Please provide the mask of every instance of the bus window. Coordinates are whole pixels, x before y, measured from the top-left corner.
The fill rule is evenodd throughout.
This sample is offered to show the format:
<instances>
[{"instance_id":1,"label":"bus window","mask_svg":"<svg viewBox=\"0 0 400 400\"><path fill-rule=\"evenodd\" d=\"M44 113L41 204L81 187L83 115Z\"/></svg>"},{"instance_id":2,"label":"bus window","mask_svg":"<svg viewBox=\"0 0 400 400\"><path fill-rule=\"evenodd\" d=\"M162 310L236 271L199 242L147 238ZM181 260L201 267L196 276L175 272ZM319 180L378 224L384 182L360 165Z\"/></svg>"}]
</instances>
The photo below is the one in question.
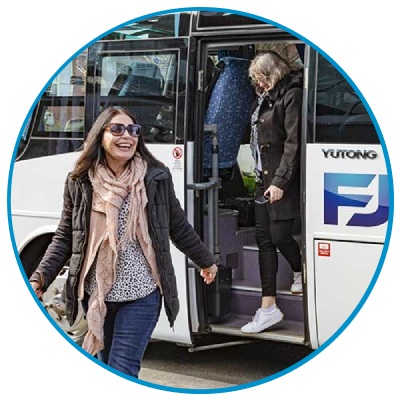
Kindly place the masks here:
<instances>
[{"instance_id":1,"label":"bus window","mask_svg":"<svg viewBox=\"0 0 400 400\"><path fill-rule=\"evenodd\" d=\"M267 25L263 21L236 14L223 12L205 11L199 13L198 21L198 25L197 27L201 29L219 27L228 27L254 25Z\"/></svg>"},{"instance_id":2,"label":"bus window","mask_svg":"<svg viewBox=\"0 0 400 400\"><path fill-rule=\"evenodd\" d=\"M99 112L110 106L120 106L132 111L141 125L143 134L147 143L173 143L175 139L177 92L177 75L176 77L178 55L174 52L155 52L153 53L117 54L103 55L100 62L100 75L99 82L100 108Z\"/></svg>"},{"instance_id":3,"label":"bus window","mask_svg":"<svg viewBox=\"0 0 400 400\"><path fill-rule=\"evenodd\" d=\"M22 160L71 152L78 150L83 145L84 131L84 104L86 73L87 50L77 57L63 69L46 90L39 102L35 110L35 121L34 125L31 129L31 133L27 147L22 155L20 159Z\"/></svg>"},{"instance_id":4,"label":"bus window","mask_svg":"<svg viewBox=\"0 0 400 400\"><path fill-rule=\"evenodd\" d=\"M26 149L29 141L29 133L32 119L32 115L31 115L28 120L18 146L16 158L17 161L22 156Z\"/></svg>"},{"instance_id":5,"label":"bus window","mask_svg":"<svg viewBox=\"0 0 400 400\"><path fill-rule=\"evenodd\" d=\"M315 143L349 143L360 144L364 143L373 144L379 144L380 141L372 121L363 103L355 91L343 75L327 60L322 55L318 54L318 72L316 98Z\"/></svg>"},{"instance_id":6,"label":"bus window","mask_svg":"<svg viewBox=\"0 0 400 400\"><path fill-rule=\"evenodd\" d=\"M100 40L136 40L154 38L164 38L171 37L188 36L190 23L190 13L186 12L175 13L164 15L154 16L148 19L141 20L120 28L117 30L107 35Z\"/></svg>"}]
</instances>

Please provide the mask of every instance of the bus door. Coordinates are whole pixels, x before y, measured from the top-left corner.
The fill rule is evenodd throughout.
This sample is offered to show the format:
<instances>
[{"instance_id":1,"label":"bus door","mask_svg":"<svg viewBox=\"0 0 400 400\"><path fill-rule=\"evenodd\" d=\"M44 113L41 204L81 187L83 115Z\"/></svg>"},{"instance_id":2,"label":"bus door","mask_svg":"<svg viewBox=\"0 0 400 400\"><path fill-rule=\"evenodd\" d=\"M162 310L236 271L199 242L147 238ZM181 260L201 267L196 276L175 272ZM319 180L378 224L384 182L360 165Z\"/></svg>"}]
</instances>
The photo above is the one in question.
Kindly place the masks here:
<instances>
[{"instance_id":1,"label":"bus door","mask_svg":"<svg viewBox=\"0 0 400 400\"><path fill-rule=\"evenodd\" d=\"M325 58L312 49L308 48L306 65L307 83L305 112L303 116L303 131L307 132L303 149L303 199L305 203L303 218L305 239L304 256L304 266L307 294L308 333L311 346L317 348L330 338L343 324L356 308L371 282L380 258L387 229L389 197L387 170L379 138L365 106L346 78Z\"/></svg>"},{"instance_id":2,"label":"bus door","mask_svg":"<svg viewBox=\"0 0 400 400\"><path fill-rule=\"evenodd\" d=\"M87 126L91 126L93 122L103 109L111 106L122 107L131 111L137 118L138 123L142 126L142 134L151 152L169 168L172 174L176 193L182 207L186 207L185 186L185 129L186 79L187 75L188 39L184 38L102 41L93 44L89 52L89 75L94 77L93 82L88 82L87 115L89 119ZM186 257L171 244L171 251L176 275L180 304L180 311L173 330L169 325L165 312L161 312L160 319L152 338L154 338L188 344L192 343L188 301L186 296L187 278Z\"/></svg>"},{"instance_id":3,"label":"bus door","mask_svg":"<svg viewBox=\"0 0 400 400\"><path fill-rule=\"evenodd\" d=\"M218 172L219 185L217 205L212 214L217 217L217 231L213 236L219 240L212 243L219 258L219 272L215 284L206 287L202 298L198 301L200 330L202 323L213 332L232 336L248 336L241 332L241 327L250 321L261 303L262 292L259 269L259 252L255 237L254 203L255 167L249 144L245 144L251 115L251 108L257 95L247 73L252 59L265 50L277 51L299 69L303 68L304 43L282 31L275 37L267 30L254 35L252 30L248 29L246 35L221 34L199 38L197 44L197 71L195 127L195 180L206 182L214 178L212 167L212 125L216 127L218 138ZM287 318L273 329L252 335L252 339L271 340L301 344L305 343L304 326L303 295L291 293L290 288L293 281L293 272L282 254L278 253L279 271L277 278L277 303ZM210 235L210 210L215 202L203 193L203 197L198 200L195 217L196 227L203 225L203 237L208 244ZM300 220L293 223L293 231L296 239L301 244Z\"/></svg>"}]
</instances>

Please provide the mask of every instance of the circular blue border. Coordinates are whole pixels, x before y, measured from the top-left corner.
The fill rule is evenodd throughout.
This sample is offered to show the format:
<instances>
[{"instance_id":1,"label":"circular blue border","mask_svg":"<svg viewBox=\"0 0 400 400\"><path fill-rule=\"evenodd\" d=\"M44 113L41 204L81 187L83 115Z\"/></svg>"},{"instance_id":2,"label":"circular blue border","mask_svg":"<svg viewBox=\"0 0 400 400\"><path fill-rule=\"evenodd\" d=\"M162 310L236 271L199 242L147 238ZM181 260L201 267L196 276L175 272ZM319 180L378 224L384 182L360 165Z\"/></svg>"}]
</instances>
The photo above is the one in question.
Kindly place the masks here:
<instances>
[{"instance_id":1,"label":"circular blue border","mask_svg":"<svg viewBox=\"0 0 400 400\"><path fill-rule=\"evenodd\" d=\"M130 20L115 27L100 35L74 53L53 75L44 86L31 107L24 121L15 145L11 161L8 180L7 203L8 222L13 249L23 278L37 304L47 318L59 332L67 340L81 353L105 369L126 379L151 388L178 393L203 394L222 393L241 390L259 385L276 379L296 369L312 359L330 345L348 326L358 313L366 301L375 285L382 268L388 249L392 230L394 206L394 190L392 170L387 148L379 125L369 105L356 85L341 67L321 49L312 42L296 32L278 23L256 15L230 9L206 7L197 7L193 8L180 8L170 9L149 14ZM273 25L287 31L312 47L325 57L338 69L351 85L358 95L367 109L379 136L387 168L390 196L388 225L383 250L376 270L367 290L358 305L349 317L330 339L308 356L290 367L280 372L263 379L246 384L228 388L214 389L180 389L154 384L131 377L107 366L90 355L68 337L55 322L45 310L34 293L24 272L19 256L16 244L12 225L11 208L11 188L14 165L19 143L27 122L40 98L48 86L66 65L84 50L104 36L126 25L152 16L176 12L191 11L210 11L208 10L234 13L256 19Z\"/></svg>"}]
</instances>

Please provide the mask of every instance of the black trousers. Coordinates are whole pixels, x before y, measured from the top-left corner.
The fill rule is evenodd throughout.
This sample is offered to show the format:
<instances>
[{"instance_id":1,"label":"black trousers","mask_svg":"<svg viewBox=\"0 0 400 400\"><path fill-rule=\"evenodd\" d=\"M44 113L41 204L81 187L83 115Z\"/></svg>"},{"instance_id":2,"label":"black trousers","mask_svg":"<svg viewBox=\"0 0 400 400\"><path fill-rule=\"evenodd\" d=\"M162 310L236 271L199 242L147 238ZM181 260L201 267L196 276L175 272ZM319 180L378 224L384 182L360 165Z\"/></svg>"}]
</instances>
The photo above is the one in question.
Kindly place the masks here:
<instances>
[{"instance_id":1,"label":"black trousers","mask_svg":"<svg viewBox=\"0 0 400 400\"><path fill-rule=\"evenodd\" d=\"M259 262L262 287L262 296L276 296L276 279L278 268L278 262L277 247L286 259L294 272L301 272L301 256L299 247L297 243L294 239L291 233L294 221L294 219L275 221L271 221L269 215L267 206L263 205L255 204L256 234L256 240L259 250ZM262 196L265 190L262 184L257 184L256 193L256 198Z\"/></svg>"}]
</instances>

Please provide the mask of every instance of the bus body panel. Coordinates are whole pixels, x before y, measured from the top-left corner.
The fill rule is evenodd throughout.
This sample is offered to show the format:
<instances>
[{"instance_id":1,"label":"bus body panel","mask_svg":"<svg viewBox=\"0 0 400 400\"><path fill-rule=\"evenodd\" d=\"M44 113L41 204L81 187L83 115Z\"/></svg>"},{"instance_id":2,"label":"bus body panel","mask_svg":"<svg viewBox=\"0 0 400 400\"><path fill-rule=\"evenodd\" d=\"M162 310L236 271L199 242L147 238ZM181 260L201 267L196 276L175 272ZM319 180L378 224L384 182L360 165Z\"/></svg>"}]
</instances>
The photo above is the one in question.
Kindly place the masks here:
<instances>
[{"instance_id":1,"label":"bus body panel","mask_svg":"<svg viewBox=\"0 0 400 400\"><path fill-rule=\"evenodd\" d=\"M37 237L49 233L54 233L60 219L63 201L64 184L68 172L72 170L78 156L77 152L65 154L38 158L16 162L14 166L11 191L11 212L13 224L13 230L17 247L21 252L26 245Z\"/></svg>"},{"instance_id":2,"label":"bus body panel","mask_svg":"<svg viewBox=\"0 0 400 400\"><path fill-rule=\"evenodd\" d=\"M379 145L319 144L308 144L306 154L306 236L306 253L307 307L309 322L310 344L315 349L340 328L358 304L367 289L376 270L387 230L386 205L386 189L387 173L382 149ZM328 279L334 294L320 288L328 286Z\"/></svg>"},{"instance_id":3,"label":"bus body panel","mask_svg":"<svg viewBox=\"0 0 400 400\"><path fill-rule=\"evenodd\" d=\"M192 344L191 331L189 323L189 310L188 297L186 292L187 284L187 264L185 255L176 249L176 248L171 242L171 253L176 277L178 293L180 305L180 310L172 330L163 309L152 338L186 344ZM160 160L169 168L173 178L174 186L176 195L183 209L185 209L185 157L183 145L167 144L162 146L156 145L147 145L154 156Z\"/></svg>"},{"instance_id":4,"label":"bus body panel","mask_svg":"<svg viewBox=\"0 0 400 400\"><path fill-rule=\"evenodd\" d=\"M315 278L316 296L316 308L318 339L319 346L330 338L348 318L357 306L371 282L381 255L383 245L325 240L314 240L314 249Z\"/></svg>"},{"instance_id":5,"label":"bus body panel","mask_svg":"<svg viewBox=\"0 0 400 400\"><path fill-rule=\"evenodd\" d=\"M383 152L381 146L374 145L322 144L308 144L307 149L307 212L311 212L313 217L307 219L308 231L316 235L342 240L363 241L384 243L387 227L387 218L384 218L385 223L375 224L381 220L374 217L379 207L384 207L386 193L383 193L382 180L387 178L387 172ZM350 202L352 194L354 200L353 205L346 205L346 194ZM365 218L352 218L363 213ZM362 156L368 157L367 153L376 158L362 158ZM338 154L341 158L332 158ZM350 158L347 156L356 157L360 158ZM336 193L331 192L336 189ZM380 200L384 202L380 205Z\"/></svg>"},{"instance_id":6,"label":"bus body panel","mask_svg":"<svg viewBox=\"0 0 400 400\"><path fill-rule=\"evenodd\" d=\"M79 154L77 153L69 153L65 154L36 158L24 161L19 161L15 163L13 173L11 195L12 215L22 212L26 215L40 216L59 219L61 214L64 186L67 175L73 168Z\"/></svg>"}]
</instances>

